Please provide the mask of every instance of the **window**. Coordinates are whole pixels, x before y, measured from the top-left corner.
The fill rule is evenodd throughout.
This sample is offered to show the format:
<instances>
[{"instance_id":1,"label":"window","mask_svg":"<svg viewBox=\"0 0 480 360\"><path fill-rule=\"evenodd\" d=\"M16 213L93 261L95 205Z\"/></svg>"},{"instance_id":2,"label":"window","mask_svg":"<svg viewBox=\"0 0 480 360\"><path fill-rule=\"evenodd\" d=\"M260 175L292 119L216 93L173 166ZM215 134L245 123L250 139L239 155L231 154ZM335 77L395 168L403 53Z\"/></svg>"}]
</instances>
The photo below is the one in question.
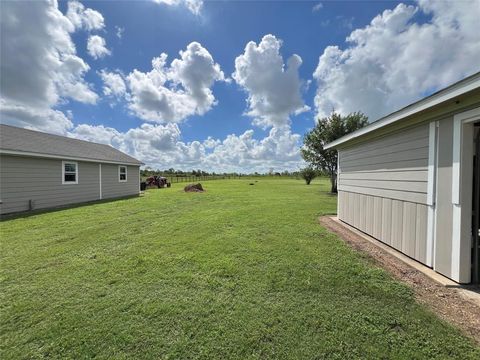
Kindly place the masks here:
<instances>
[{"instance_id":1,"label":"window","mask_svg":"<svg viewBox=\"0 0 480 360\"><path fill-rule=\"evenodd\" d=\"M62 184L78 184L78 166L77 162L66 161L62 161Z\"/></svg>"},{"instance_id":2,"label":"window","mask_svg":"<svg viewBox=\"0 0 480 360\"><path fill-rule=\"evenodd\" d=\"M125 166L119 166L119 182L126 182L127 180L127 167Z\"/></svg>"}]
</instances>

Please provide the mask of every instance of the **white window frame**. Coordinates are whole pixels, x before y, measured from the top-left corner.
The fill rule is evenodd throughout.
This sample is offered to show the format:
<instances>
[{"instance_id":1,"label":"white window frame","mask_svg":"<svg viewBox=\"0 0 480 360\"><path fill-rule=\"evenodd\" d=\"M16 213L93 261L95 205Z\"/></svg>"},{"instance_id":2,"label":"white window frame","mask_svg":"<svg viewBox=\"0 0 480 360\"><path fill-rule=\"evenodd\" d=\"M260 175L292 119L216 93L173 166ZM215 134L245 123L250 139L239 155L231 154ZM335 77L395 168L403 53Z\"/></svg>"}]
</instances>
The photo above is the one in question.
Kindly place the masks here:
<instances>
[{"instance_id":1,"label":"white window frame","mask_svg":"<svg viewBox=\"0 0 480 360\"><path fill-rule=\"evenodd\" d=\"M119 165L118 168L118 181L121 182L127 182L128 178L128 167L125 165ZM120 178L121 172L120 170L123 166L125 169L125 180L121 180Z\"/></svg>"},{"instance_id":2,"label":"white window frame","mask_svg":"<svg viewBox=\"0 0 480 360\"><path fill-rule=\"evenodd\" d=\"M78 162L74 161L70 161L64 160L62 162L62 184L65 185L73 185L78 184L79 177L79 173ZM65 164L75 164L75 181L65 181Z\"/></svg>"}]
</instances>

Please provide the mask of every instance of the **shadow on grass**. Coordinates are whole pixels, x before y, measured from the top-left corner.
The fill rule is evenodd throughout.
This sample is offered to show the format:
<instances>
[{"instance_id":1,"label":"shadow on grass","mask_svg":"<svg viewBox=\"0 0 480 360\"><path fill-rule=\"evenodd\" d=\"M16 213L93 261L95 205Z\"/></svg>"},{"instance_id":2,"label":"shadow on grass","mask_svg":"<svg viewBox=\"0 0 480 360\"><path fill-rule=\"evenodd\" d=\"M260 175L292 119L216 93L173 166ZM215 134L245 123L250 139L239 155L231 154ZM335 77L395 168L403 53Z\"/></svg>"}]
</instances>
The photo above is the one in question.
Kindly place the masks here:
<instances>
[{"instance_id":1,"label":"shadow on grass","mask_svg":"<svg viewBox=\"0 0 480 360\"><path fill-rule=\"evenodd\" d=\"M136 195L131 195L100 200L88 201L79 203L62 205L48 208L44 208L35 210L28 210L24 211L0 215L0 222L4 222L17 219L23 218L27 218L38 215L48 213L52 213L60 211L82 207L86 207L94 205L108 203L120 200L132 199L133 198L142 197L145 195L143 193Z\"/></svg>"}]
</instances>

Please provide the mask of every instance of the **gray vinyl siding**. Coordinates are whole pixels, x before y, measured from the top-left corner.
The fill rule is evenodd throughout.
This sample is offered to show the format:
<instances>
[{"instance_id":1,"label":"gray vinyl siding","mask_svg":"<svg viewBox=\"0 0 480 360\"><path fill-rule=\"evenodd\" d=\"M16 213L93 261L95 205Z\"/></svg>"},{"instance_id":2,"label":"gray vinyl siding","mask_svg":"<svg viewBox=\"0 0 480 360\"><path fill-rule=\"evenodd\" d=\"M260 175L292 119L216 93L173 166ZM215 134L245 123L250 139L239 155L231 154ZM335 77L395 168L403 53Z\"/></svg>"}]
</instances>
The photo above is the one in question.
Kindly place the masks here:
<instances>
[{"instance_id":1,"label":"gray vinyl siding","mask_svg":"<svg viewBox=\"0 0 480 360\"><path fill-rule=\"evenodd\" d=\"M34 200L36 209L52 207L95 200L99 198L98 164L86 162L78 162L78 184L62 184L62 160L2 155L0 165L1 183L0 181L1 213L24 211L29 209L29 200Z\"/></svg>"},{"instance_id":2,"label":"gray vinyl siding","mask_svg":"<svg viewBox=\"0 0 480 360\"><path fill-rule=\"evenodd\" d=\"M113 164L102 164L102 195L104 199L138 194L140 187L139 166L127 166L127 182L119 182L118 169L119 165Z\"/></svg>"},{"instance_id":3,"label":"gray vinyl siding","mask_svg":"<svg viewBox=\"0 0 480 360\"><path fill-rule=\"evenodd\" d=\"M33 200L35 204L35 209L47 208L97 200L100 199L99 163L77 161L78 169L78 184L62 184L62 160L19 156L1 155L0 160L0 209L0 214L19 212L29 210L29 200ZM139 166L128 166L128 181L124 183L118 183L118 165L102 164L103 199L139 194ZM116 169L114 173L109 169ZM113 184L111 190L109 184Z\"/></svg>"},{"instance_id":4,"label":"gray vinyl siding","mask_svg":"<svg viewBox=\"0 0 480 360\"><path fill-rule=\"evenodd\" d=\"M426 263L427 219L428 146L429 129L427 123L404 130L400 133L395 133L339 150L339 172L338 179L339 201L338 215L341 220L376 238L422 263Z\"/></svg>"},{"instance_id":5,"label":"gray vinyl siding","mask_svg":"<svg viewBox=\"0 0 480 360\"><path fill-rule=\"evenodd\" d=\"M339 169L338 186L339 190L417 203L426 205L428 164L428 138L429 134L428 123L405 130L401 133L395 133L345 149L339 150Z\"/></svg>"}]
</instances>

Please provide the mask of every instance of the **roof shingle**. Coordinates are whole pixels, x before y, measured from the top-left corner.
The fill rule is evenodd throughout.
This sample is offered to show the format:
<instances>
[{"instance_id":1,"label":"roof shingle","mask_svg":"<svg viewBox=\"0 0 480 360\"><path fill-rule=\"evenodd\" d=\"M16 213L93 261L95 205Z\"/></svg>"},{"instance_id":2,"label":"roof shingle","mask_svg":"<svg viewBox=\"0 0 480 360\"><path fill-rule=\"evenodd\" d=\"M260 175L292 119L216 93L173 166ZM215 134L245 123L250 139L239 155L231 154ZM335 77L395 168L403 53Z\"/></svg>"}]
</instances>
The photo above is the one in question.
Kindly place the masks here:
<instances>
[{"instance_id":1,"label":"roof shingle","mask_svg":"<svg viewBox=\"0 0 480 360\"><path fill-rule=\"evenodd\" d=\"M103 162L101 161L123 164L127 164L142 165L142 162L108 145L100 144L46 133L0 124L0 151L5 152L33 153L39 155L77 159Z\"/></svg>"}]
</instances>

